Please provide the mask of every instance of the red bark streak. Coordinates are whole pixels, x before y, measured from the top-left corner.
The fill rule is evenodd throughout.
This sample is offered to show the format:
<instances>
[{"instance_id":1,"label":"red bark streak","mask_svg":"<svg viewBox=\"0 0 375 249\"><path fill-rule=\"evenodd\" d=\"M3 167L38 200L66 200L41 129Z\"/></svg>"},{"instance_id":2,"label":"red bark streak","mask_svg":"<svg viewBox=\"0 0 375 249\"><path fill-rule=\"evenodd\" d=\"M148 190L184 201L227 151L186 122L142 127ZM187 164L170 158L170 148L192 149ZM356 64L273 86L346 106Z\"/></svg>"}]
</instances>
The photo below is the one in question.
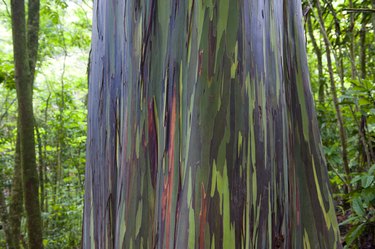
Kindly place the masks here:
<instances>
[{"instance_id":1,"label":"red bark streak","mask_svg":"<svg viewBox=\"0 0 375 249\"><path fill-rule=\"evenodd\" d=\"M199 248L202 249L204 248L204 232L206 223L207 209L207 201L206 194L203 183L202 184L201 190L202 192L201 208L200 215L200 224L199 243Z\"/></svg>"},{"instance_id":2,"label":"red bark streak","mask_svg":"<svg viewBox=\"0 0 375 249\"><path fill-rule=\"evenodd\" d=\"M170 130L168 154L168 173L165 182L164 181L163 201L165 213L164 215L166 222L165 221L166 229L166 246L165 248L169 249L170 231L170 224L172 201L173 184L174 170L174 156L175 158L174 151L175 132L176 118L176 97L174 92L172 99L172 106L170 115Z\"/></svg>"},{"instance_id":3,"label":"red bark streak","mask_svg":"<svg viewBox=\"0 0 375 249\"><path fill-rule=\"evenodd\" d=\"M154 189L156 185L157 173L157 168L158 146L158 142L155 118L155 109L154 99L153 99L149 101L148 106L148 144L149 148L148 150L149 154L150 166L151 182Z\"/></svg>"},{"instance_id":4,"label":"red bark streak","mask_svg":"<svg viewBox=\"0 0 375 249\"><path fill-rule=\"evenodd\" d=\"M216 33L213 22L211 21L209 22L208 39L208 66L207 70L208 82L209 84L213 83L211 82L214 75L215 71L214 69L216 60Z\"/></svg>"}]
</instances>

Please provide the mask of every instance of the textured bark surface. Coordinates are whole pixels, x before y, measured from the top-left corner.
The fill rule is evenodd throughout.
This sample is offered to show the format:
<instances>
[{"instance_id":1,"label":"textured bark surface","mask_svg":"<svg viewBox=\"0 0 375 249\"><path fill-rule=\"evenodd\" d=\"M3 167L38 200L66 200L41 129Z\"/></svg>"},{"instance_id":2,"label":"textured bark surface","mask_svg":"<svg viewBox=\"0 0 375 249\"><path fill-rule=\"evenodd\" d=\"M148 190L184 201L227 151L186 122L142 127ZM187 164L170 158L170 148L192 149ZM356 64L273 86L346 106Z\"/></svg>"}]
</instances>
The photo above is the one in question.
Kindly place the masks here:
<instances>
[{"instance_id":1,"label":"textured bark surface","mask_svg":"<svg viewBox=\"0 0 375 249\"><path fill-rule=\"evenodd\" d=\"M6 244L11 246L10 247L12 248L12 236L10 227L9 222L8 215L8 211L5 199L4 191L5 191L3 184L3 180L1 176L0 181L1 179L0 186L0 230L2 230L4 231L5 239Z\"/></svg>"},{"instance_id":2,"label":"textured bark surface","mask_svg":"<svg viewBox=\"0 0 375 249\"><path fill-rule=\"evenodd\" d=\"M334 205L331 196L309 82L301 14L301 3L297 0L286 1L226 0L198 1L194 0L180 1L176 0L102 1L96 0L94 5L93 37L89 83L89 106L85 205L83 231L83 248L312 248L340 248Z\"/></svg>"},{"instance_id":3,"label":"textured bark surface","mask_svg":"<svg viewBox=\"0 0 375 249\"><path fill-rule=\"evenodd\" d=\"M36 54L33 54L35 47L30 48L29 46L36 46L37 52L37 39L38 35L33 33L38 31L34 26L30 29L30 22L28 26L29 30L26 29L26 19L25 4L24 0L11 0L11 7L12 29L15 72L15 77L18 106L18 110L20 145L20 155L22 174L22 183L24 195L24 199L27 221L29 249L39 249L43 248L42 239L42 227L39 203L39 196L38 175L36 165L35 145L34 136L34 123L32 95L33 87L33 81L35 68L30 68L36 65L32 61L36 62ZM29 0L28 18L29 22L37 16L39 19L39 10L34 8L36 4L39 8L39 0Z\"/></svg>"},{"instance_id":4,"label":"textured bark surface","mask_svg":"<svg viewBox=\"0 0 375 249\"><path fill-rule=\"evenodd\" d=\"M17 135L16 141L15 162L14 171L12 184L11 201L10 200L9 216L12 238L12 244L11 249L20 249L21 231L21 222L23 211L23 200L22 177L22 173L20 157L20 138L18 133ZM19 122L18 125L19 127Z\"/></svg>"}]
</instances>

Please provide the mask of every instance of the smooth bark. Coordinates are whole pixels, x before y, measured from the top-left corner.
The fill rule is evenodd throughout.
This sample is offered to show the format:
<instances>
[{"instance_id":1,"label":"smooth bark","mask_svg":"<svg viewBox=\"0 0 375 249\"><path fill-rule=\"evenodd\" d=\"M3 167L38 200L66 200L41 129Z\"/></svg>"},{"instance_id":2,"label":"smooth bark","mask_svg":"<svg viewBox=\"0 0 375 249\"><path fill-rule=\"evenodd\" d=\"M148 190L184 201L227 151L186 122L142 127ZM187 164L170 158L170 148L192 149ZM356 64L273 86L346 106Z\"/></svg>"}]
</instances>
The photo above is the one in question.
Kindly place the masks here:
<instances>
[{"instance_id":1,"label":"smooth bark","mask_svg":"<svg viewBox=\"0 0 375 249\"><path fill-rule=\"evenodd\" d=\"M191 1L107 1L95 0L94 5L93 37L89 78L87 160L85 183L85 200L83 234L83 248L328 248L341 248L335 214L309 81L302 20L301 2L297 0L283 1L239 0Z\"/></svg>"}]
</instances>

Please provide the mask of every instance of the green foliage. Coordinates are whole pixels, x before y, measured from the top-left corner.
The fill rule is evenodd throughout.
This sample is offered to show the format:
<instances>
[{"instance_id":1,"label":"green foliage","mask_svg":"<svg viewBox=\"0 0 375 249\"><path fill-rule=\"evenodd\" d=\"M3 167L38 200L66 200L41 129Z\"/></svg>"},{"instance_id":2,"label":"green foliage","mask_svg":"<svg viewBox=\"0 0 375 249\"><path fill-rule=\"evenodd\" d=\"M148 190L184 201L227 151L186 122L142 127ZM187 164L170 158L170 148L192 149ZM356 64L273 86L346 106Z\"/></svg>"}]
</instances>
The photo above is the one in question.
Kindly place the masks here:
<instances>
[{"instance_id":1,"label":"green foliage","mask_svg":"<svg viewBox=\"0 0 375 249\"><path fill-rule=\"evenodd\" d=\"M374 7L370 1L352 1L352 7L349 0L341 1L320 1L323 8L324 25L327 31L327 35L331 44L334 78L338 92L340 108L343 116L347 142L347 150L350 172L348 176L343 167L342 151L336 114L332 98L332 93L329 87L329 77L326 58L326 48L323 44L322 34L316 16L316 9L314 4L307 18L311 18L314 37L307 33L307 50L310 55L308 59L310 70L312 88L315 98L323 144L328 166L330 179L337 205L337 211L343 243L348 248L364 248L375 243L373 235L375 230L374 209L374 204L375 191L374 187L375 139L375 86L374 82L375 76L374 23L370 12L359 11L358 9L370 9ZM322 63L320 66L316 55L317 51L313 44L313 38L322 54ZM324 93L324 101L319 101L319 89L323 83ZM321 66L323 73L323 82L319 81L318 70ZM354 12L346 11L353 8Z\"/></svg>"},{"instance_id":2,"label":"green foliage","mask_svg":"<svg viewBox=\"0 0 375 249\"><path fill-rule=\"evenodd\" d=\"M368 172L359 173L355 175L351 182L352 185L357 185L358 187L350 193L350 197L349 200L351 201L352 211L349 216L348 219L338 225L342 226L350 224L351 227L346 235L345 239L347 246L351 246L363 233L365 231L370 229L374 226L375 218L375 176L375 163Z\"/></svg>"},{"instance_id":3,"label":"green foliage","mask_svg":"<svg viewBox=\"0 0 375 249\"><path fill-rule=\"evenodd\" d=\"M11 89L15 89L14 73L13 62L9 60L3 60L1 57L0 60L0 84L3 84L5 88Z\"/></svg>"},{"instance_id":4,"label":"green foliage","mask_svg":"<svg viewBox=\"0 0 375 249\"><path fill-rule=\"evenodd\" d=\"M63 249L78 248L80 241L81 227L82 211L83 207L82 202L82 198L77 195L76 197L69 196L69 195L66 191L60 195L60 199L55 205L51 206L51 211L43 213L43 219L50 221L47 226L51 228L46 231L46 238L44 242L46 248L55 249Z\"/></svg>"},{"instance_id":5,"label":"green foliage","mask_svg":"<svg viewBox=\"0 0 375 249\"><path fill-rule=\"evenodd\" d=\"M61 0L47 1L41 0L40 22L39 59L37 65L36 79L34 85L34 113L36 124L35 136L38 168L39 173L42 178L40 192L40 197L43 201L42 206L42 214L44 238L43 242L46 249L59 248L79 248L81 238L83 203L86 133L87 65L91 32L91 7L87 1ZM4 5L0 4L0 30L2 34L0 45L0 174L3 184L1 191L5 193L7 205L9 204L13 175L17 117L17 104L15 90L10 18ZM0 230L0 248L5 248L5 237ZM24 221L21 228L23 238L27 242L27 234Z\"/></svg>"}]
</instances>

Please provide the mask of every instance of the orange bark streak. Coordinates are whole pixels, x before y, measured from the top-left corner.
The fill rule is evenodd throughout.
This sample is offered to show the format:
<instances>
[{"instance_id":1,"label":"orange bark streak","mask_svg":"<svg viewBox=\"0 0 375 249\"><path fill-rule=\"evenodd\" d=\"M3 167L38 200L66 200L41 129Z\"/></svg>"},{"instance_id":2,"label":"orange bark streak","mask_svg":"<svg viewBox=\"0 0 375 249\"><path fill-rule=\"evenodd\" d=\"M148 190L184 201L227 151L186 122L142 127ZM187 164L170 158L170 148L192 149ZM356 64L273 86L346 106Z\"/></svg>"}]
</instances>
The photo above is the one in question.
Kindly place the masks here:
<instances>
[{"instance_id":1,"label":"orange bark streak","mask_svg":"<svg viewBox=\"0 0 375 249\"><path fill-rule=\"evenodd\" d=\"M173 184L174 168L174 156L175 158L174 151L175 132L176 118L176 97L173 93L172 102L172 106L170 122L170 130L168 154L168 173L166 179L164 183L163 200L164 208L164 215L166 222L165 221L166 229L166 248L169 249L170 231L170 224L172 201Z\"/></svg>"},{"instance_id":2,"label":"orange bark streak","mask_svg":"<svg viewBox=\"0 0 375 249\"><path fill-rule=\"evenodd\" d=\"M207 209L207 201L206 194L203 183L202 184L201 190L202 192L201 208L200 215L200 224L199 243L199 248L202 249L204 248L204 232L206 223Z\"/></svg>"}]
</instances>

